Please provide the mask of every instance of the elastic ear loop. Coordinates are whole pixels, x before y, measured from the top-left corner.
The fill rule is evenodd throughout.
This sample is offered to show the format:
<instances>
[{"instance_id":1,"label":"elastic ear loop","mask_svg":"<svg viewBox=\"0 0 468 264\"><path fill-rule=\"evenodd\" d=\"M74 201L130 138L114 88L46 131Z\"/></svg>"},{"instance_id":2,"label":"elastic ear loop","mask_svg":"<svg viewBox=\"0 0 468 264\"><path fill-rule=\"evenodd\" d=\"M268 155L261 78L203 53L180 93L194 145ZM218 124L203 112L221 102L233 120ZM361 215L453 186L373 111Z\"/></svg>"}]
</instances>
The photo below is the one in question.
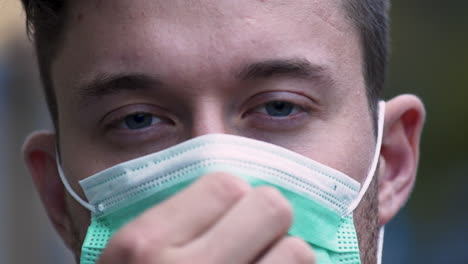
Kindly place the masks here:
<instances>
[{"instance_id":1,"label":"elastic ear loop","mask_svg":"<svg viewBox=\"0 0 468 264\"><path fill-rule=\"evenodd\" d=\"M379 231L378 239L377 256L377 264L381 264L382 262L383 246L384 240L385 226L382 226Z\"/></svg>"},{"instance_id":2,"label":"elastic ear loop","mask_svg":"<svg viewBox=\"0 0 468 264\"><path fill-rule=\"evenodd\" d=\"M372 163L365 181L362 186L357 198L352 202L348 210L347 215L353 212L359 204L363 197L367 191L375 173L378 163L380 155L381 148L383 135L384 124L385 114L385 102L380 100L379 105L378 115L377 138L376 145Z\"/></svg>"},{"instance_id":3,"label":"elastic ear loop","mask_svg":"<svg viewBox=\"0 0 468 264\"><path fill-rule=\"evenodd\" d=\"M76 193L71 187L62 169L60 159L58 152L56 152L57 169L63 184L71 196L79 203L84 207L91 211L92 213L96 213L97 211L95 207L90 204L86 202L80 197L76 194Z\"/></svg>"}]
</instances>

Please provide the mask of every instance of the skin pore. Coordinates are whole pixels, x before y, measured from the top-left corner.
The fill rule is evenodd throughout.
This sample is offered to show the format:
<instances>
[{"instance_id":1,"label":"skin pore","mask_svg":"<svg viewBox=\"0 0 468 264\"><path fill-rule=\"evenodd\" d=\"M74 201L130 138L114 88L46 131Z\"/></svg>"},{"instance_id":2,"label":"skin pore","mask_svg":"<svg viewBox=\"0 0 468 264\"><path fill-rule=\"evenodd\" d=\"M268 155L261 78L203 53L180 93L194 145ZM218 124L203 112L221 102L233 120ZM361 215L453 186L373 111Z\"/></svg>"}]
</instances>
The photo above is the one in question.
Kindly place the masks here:
<instances>
[{"instance_id":1,"label":"skin pore","mask_svg":"<svg viewBox=\"0 0 468 264\"><path fill-rule=\"evenodd\" d=\"M68 18L60 47L52 64L51 73L58 103L61 159L64 171L75 191L82 195L78 181L119 163L164 149L191 138L210 133L228 133L266 141L289 149L343 172L362 183L370 165L375 142L372 120L367 101L359 34L346 18L340 0L254 1L250 0L202 1L127 1L123 0L103 1L72 1L67 8ZM383 148L379 174L383 200L377 198L378 185L375 180L356 212L355 218L363 263L375 263L376 230L392 217L406 200L413 185L417 163L419 140L424 114L422 104L415 97L403 97L389 103L385 132L389 132ZM78 259L89 220L89 213L63 191L54 168L55 156L55 134L45 133L31 136L25 147L25 156L42 199L55 226ZM58 185L50 191L42 183L48 179ZM63 198L54 202L47 192ZM393 187L396 179L399 188Z\"/></svg>"}]
</instances>

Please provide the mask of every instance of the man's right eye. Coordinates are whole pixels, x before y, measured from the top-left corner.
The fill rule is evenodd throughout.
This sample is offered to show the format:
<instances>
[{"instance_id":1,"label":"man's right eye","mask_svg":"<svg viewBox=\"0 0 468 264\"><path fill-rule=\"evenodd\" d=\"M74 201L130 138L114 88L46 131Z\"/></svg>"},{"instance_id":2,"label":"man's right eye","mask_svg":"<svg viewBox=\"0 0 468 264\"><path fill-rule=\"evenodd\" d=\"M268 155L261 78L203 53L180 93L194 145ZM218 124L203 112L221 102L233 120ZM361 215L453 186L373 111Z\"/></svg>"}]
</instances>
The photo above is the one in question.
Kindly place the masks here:
<instances>
[{"instance_id":1,"label":"man's right eye","mask_svg":"<svg viewBox=\"0 0 468 264\"><path fill-rule=\"evenodd\" d=\"M116 124L116 127L124 129L136 130L145 128L150 127L157 124L161 122L161 119L149 113L137 113L126 116L123 120L122 120Z\"/></svg>"}]
</instances>

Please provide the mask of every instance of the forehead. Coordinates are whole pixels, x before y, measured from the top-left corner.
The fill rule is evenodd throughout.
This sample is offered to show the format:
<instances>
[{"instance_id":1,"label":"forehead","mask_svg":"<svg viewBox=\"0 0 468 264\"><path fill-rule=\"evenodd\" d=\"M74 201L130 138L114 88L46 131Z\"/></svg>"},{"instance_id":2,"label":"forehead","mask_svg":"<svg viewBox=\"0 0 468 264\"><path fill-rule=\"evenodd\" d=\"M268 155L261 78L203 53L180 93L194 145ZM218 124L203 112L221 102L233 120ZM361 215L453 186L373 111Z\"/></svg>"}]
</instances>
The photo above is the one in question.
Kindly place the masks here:
<instances>
[{"instance_id":1,"label":"forehead","mask_svg":"<svg viewBox=\"0 0 468 264\"><path fill-rule=\"evenodd\" d=\"M352 65L360 67L360 53L357 34L344 13L340 0L292 0L288 1L272 0L137 0L133 1L119 0L81 0L72 2L68 9L68 16L62 46L52 64L52 74L56 87L69 87L78 82L92 79L95 75L118 71L135 70L145 72L157 65L158 75L170 76L176 73L184 72L187 78L200 76L202 71L222 75L225 70L250 61L302 55L318 64L333 64L328 66L337 72L346 70L340 67Z\"/></svg>"},{"instance_id":2,"label":"forehead","mask_svg":"<svg viewBox=\"0 0 468 264\"><path fill-rule=\"evenodd\" d=\"M72 1L68 7L69 14L76 15L80 22L84 15L104 18L110 15L121 22L133 21L132 23L150 18L160 21L168 21L173 25L208 26L209 22L225 22L221 24L211 25L218 28L226 25L235 20L272 18L279 23L287 21L307 23L318 17L332 26L346 30L342 22L343 0L173 0L169 1L157 0L136 0L132 1L116 0L82 0L78 1Z\"/></svg>"}]
</instances>

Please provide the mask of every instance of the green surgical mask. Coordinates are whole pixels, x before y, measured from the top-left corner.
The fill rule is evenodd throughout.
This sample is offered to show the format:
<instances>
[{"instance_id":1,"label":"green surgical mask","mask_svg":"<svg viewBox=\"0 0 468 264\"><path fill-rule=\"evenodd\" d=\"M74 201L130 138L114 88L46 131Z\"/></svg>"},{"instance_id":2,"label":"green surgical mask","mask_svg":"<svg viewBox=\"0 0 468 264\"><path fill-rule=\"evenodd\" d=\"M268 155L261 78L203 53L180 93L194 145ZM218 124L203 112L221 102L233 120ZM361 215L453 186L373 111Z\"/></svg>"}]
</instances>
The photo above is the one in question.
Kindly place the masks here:
<instances>
[{"instance_id":1,"label":"green surgical mask","mask_svg":"<svg viewBox=\"0 0 468 264\"><path fill-rule=\"evenodd\" d=\"M353 213L366 191L376 170L382 138L385 103L380 102L378 133L375 155L366 179L362 186L356 181L343 173L284 148L264 142L237 136L221 134L211 134L195 138L159 152L122 163L83 180L79 182L89 202L80 198L69 185L59 163L58 168L65 187L78 202L91 211L91 223L82 247L80 264L95 264L112 235L124 225L146 210L161 202L187 187L200 177L211 172L225 172L241 177L253 186L268 185L277 188L290 202L294 211L293 223L288 234L302 238L313 248L318 264L360 264L360 251L353 219ZM378 258L380 264L382 237L380 237Z\"/></svg>"}]
</instances>

